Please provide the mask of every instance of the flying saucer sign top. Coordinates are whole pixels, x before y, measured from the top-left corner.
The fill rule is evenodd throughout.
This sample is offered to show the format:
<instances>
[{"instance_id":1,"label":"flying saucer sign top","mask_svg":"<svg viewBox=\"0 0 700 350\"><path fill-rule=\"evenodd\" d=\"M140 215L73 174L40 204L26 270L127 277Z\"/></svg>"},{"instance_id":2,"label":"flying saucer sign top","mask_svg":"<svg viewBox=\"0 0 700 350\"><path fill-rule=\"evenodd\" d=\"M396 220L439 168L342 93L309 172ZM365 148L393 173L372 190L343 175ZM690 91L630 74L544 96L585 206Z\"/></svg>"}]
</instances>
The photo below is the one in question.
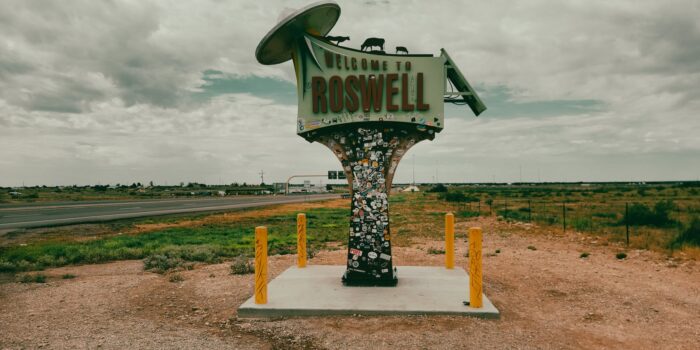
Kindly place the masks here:
<instances>
[{"instance_id":1,"label":"flying saucer sign top","mask_svg":"<svg viewBox=\"0 0 700 350\"><path fill-rule=\"evenodd\" d=\"M335 2L318 2L293 12L284 18L272 29L267 34L261 41L256 50L256 58L261 64L272 65L282 63L292 58L292 52L294 51L300 37L304 33L309 33L314 35L325 36L333 27L337 21L340 15L340 8Z\"/></svg>"}]
</instances>

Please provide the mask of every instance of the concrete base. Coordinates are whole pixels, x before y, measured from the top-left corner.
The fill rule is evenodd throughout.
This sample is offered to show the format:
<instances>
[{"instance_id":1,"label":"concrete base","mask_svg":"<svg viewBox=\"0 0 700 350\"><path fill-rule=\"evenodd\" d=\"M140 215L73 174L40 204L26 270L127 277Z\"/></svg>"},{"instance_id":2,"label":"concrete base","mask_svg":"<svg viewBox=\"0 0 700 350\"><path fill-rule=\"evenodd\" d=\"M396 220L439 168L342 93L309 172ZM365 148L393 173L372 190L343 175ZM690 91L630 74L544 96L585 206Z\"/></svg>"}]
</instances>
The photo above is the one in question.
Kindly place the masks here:
<instances>
[{"instance_id":1,"label":"concrete base","mask_svg":"<svg viewBox=\"0 0 700 350\"><path fill-rule=\"evenodd\" d=\"M261 318L307 316L350 315L458 315L498 319L500 313L484 294L482 308L472 308L463 304L468 298L469 277L463 269L459 268L448 270L442 267L428 267L406 266L398 267L398 285L394 287L368 287L342 286L341 279L346 266L327 266L317 265L304 268L291 267L268 284L268 304L256 305L253 296L238 308L238 318Z\"/></svg>"}]
</instances>

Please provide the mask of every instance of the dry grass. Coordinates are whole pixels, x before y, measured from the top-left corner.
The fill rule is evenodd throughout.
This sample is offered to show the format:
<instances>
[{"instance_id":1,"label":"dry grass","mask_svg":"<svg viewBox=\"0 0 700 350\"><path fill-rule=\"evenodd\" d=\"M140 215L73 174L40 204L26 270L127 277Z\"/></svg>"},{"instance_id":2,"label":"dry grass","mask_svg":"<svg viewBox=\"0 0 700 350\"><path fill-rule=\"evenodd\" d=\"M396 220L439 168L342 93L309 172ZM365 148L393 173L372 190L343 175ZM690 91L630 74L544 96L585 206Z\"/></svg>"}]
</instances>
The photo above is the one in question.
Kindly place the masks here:
<instances>
[{"instance_id":1,"label":"dry grass","mask_svg":"<svg viewBox=\"0 0 700 350\"><path fill-rule=\"evenodd\" d=\"M277 205L249 211L239 211L212 215L197 219L187 219L180 221L164 223L153 223L137 224L127 233L132 234L137 234L162 230L168 228L194 227L204 225L230 223L237 222L245 219L262 218L299 212L304 212L305 210L319 208L342 208L349 207L349 199L337 199L335 200L323 201L308 203L296 203Z\"/></svg>"}]
</instances>

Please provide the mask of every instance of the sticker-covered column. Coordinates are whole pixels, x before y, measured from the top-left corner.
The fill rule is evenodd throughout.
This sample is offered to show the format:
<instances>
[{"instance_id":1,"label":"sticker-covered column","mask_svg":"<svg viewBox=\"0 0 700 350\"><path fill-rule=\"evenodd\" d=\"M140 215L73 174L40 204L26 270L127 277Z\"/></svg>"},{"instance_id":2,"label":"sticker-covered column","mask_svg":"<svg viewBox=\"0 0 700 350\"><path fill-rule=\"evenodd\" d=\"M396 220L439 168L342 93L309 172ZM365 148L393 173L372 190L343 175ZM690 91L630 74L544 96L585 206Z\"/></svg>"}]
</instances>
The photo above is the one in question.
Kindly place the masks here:
<instances>
[{"instance_id":1,"label":"sticker-covered column","mask_svg":"<svg viewBox=\"0 0 700 350\"><path fill-rule=\"evenodd\" d=\"M396 124L391 127L365 126L346 127L319 138L318 141L332 149L341 162L346 173L351 187L351 211L348 246L347 268L342 281L347 285L395 285L397 281L396 270L393 265L389 213L389 195L394 174L400 160L407 150L417 142L430 136L432 132L417 130L415 126Z\"/></svg>"}]
</instances>

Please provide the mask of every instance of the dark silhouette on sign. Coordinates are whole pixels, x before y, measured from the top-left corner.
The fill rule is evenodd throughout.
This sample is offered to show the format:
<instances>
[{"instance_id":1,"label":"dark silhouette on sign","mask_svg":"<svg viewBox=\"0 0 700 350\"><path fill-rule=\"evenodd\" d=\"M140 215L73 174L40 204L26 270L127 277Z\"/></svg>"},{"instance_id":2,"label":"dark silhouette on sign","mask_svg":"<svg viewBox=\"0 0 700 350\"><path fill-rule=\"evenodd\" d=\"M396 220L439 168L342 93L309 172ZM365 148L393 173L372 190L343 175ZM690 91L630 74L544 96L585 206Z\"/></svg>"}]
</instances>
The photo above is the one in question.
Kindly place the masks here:
<instances>
[{"instance_id":1,"label":"dark silhouette on sign","mask_svg":"<svg viewBox=\"0 0 700 350\"><path fill-rule=\"evenodd\" d=\"M408 54L409 53L406 47L401 46L397 46L396 49L396 53L399 54L397 53L402 52L406 54Z\"/></svg>"},{"instance_id":2,"label":"dark silhouette on sign","mask_svg":"<svg viewBox=\"0 0 700 350\"><path fill-rule=\"evenodd\" d=\"M361 46L361 51L365 51L365 49L368 49L374 47L379 47L382 52L384 48L385 39L381 38L367 38Z\"/></svg>"},{"instance_id":3,"label":"dark silhouette on sign","mask_svg":"<svg viewBox=\"0 0 700 350\"><path fill-rule=\"evenodd\" d=\"M338 45L342 42L351 40L350 39L350 37L346 36L326 36L325 39L331 42L336 42L336 45Z\"/></svg>"}]
</instances>

